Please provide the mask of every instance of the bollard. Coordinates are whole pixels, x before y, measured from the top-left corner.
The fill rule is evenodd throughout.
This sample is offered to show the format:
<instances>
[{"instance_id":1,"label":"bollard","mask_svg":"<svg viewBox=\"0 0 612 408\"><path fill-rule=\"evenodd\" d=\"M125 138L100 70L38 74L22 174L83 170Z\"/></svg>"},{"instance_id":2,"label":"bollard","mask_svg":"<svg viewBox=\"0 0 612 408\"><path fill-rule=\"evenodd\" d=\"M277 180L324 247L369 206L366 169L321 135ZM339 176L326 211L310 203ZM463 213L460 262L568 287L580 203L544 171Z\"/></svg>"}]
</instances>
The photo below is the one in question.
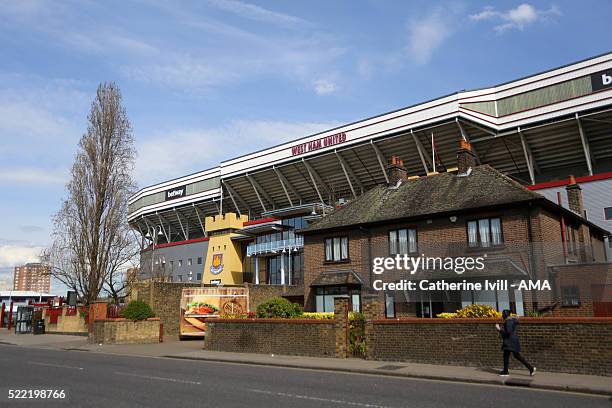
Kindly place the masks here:
<instances>
[{"instance_id":1,"label":"bollard","mask_svg":"<svg viewBox=\"0 0 612 408\"><path fill-rule=\"evenodd\" d=\"M4 323L5 309L5 305L3 302L2 305L0 313L0 328L4 327Z\"/></svg>"},{"instance_id":2,"label":"bollard","mask_svg":"<svg viewBox=\"0 0 612 408\"><path fill-rule=\"evenodd\" d=\"M8 319L8 330L10 331L12 326L13 302L14 301L11 301L9 310Z\"/></svg>"}]
</instances>

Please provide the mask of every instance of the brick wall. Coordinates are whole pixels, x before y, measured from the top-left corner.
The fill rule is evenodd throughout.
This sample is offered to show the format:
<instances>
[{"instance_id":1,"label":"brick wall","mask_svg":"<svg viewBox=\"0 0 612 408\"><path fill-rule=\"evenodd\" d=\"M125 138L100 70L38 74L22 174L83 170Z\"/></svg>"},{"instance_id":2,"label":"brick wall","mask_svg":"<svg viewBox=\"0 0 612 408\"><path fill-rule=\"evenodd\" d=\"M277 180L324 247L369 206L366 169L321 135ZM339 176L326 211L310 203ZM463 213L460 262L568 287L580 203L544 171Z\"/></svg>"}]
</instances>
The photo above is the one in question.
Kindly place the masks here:
<instances>
[{"instance_id":1,"label":"brick wall","mask_svg":"<svg viewBox=\"0 0 612 408\"><path fill-rule=\"evenodd\" d=\"M156 318L146 320L133 322L133 321L122 319L98 320L93 323L93 331L89 338L90 342L96 344L137 344L158 343L160 335L160 320Z\"/></svg>"},{"instance_id":2,"label":"brick wall","mask_svg":"<svg viewBox=\"0 0 612 408\"><path fill-rule=\"evenodd\" d=\"M325 357L333 357L336 352L336 334L333 320L299 320L277 319L209 319L207 323L207 334L204 348L207 350L237 352Z\"/></svg>"},{"instance_id":3,"label":"brick wall","mask_svg":"<svg viewBox=\"0 0 612 408\"><path fill-rule=\"evenodd\" d=\"M183 288L194 287L202 287L199 283L161 282L146 281L135 285L132 289L131 300L140 300L149 304L163 325L164 334L168 336L174 336L179 334L180 310L180 301Z\"/></svg>"},{"instance_id":4,"label":"brick wall","mask_svg":"<svg viewBox=\"0 0 612 408\"><path fill-rule=\"evenodd\" d=\"M175 336L179 334L180 311L180 301L183 288L196 287L201 287L202 285L198 283L160 282L147 281L136 284L132 287L131 296L131 300L140 300L149 304L152 308L156 316L159 317L164 328L164 334L170 336ZM249 310L255 311L258 305L271 298L277 296L283 296L288 298L293 301L299 301L303 295L303 290L301 286L259 285L245 284L249 291Z\"/></svg>"},{"instance_id":5,"label":"brick wall","mask_svg":"<svg viewBox=\"0 0 612 408\"><path fill-rule=\"evenodd\" d=\"M419 254L423 253L427 256L464 256L468 253L472 256L479 256L486 252L488 256L503 256L511 258L514 262L537 279L549 279L548 266L564 263L564 258L559 215L538 206L531 207L518 205L510 208L490 209L481 209L457 215L455 222L451 222L449 216L441 216L411 221L397 221L367 228L369 232L353 227L344 230L306 234L304 248L304 268L305 310L315 310L314 297L310 285L322 272L337 269L352 269L359 274L368 288L371 280L369 264L372 257L389 256L388 234L390 229L409 228L416 228ZM472 219L501 217L504 245L500 248L490 248L484 251L467 248L467 222ZM339 236L349 236L349 261L336 263L325 262L324 239ZM538 309L553 304L554 300L553 295L542 290L538 293L524 291L523 296L525 311L533 310L536 301ZM603 243L599 238L593 237L593 245L597 250L590 250L590 245L583 245L579 256L569 256L570 261L593 262L593 255L585 256L586 250L595 255L595 261L603 257ZM387 272L381 277L387 281L399 279L404 275ZM415 312L408 309L399 313L409 315Z\"/></svg>"},{"instance_id":6,"label":"brick wall","mask_svg":"<svg viewBox=\"0 0 612 408\"><path fill-rule=\"evenodd\" d=\"M304 291L302 286L287 285L283 286L279 285L263 285L245 284L249 292L249 311L255 311L260 304L274 297L285 297L296 303L303 303L299 301L303 298Z\"/></svg>"},{"instance_id":7,"label":"brick wall","mask_svg":"<svg viewBox=\"0 0 612 408\"><path fill-rule=\"evenodd\" d=\"M609 293L612 286L612 263L594 263L590 264L568 264L549 267L554 277L555 300L558 305L552 313L556 316L580 317L601 316L612 316L612 297L606 294L605 287ZM578 306L562 306L562 287L577 287L580 303Z\"/></svg>"},{"instance_id":8,"label":"brick wall","mask_svg":"<svg viewBox=\"0 0 612 408\"><path fill-rule=\"evenodd\" d=\"M408 319L404 320L378 320L373 322L373 330L365 341L373 343L367 347L369 359L432 364L478 366L496 368L502 368L501 340L493 325L499 321L491 319ZM612 361L612 318L589 319L521 318L520 327L521 352L527 360L540 369L548 371L612 376L612 366L608 362ZM511 368L517 368L521 365L512 359Z\"/></svg>"}]
</instances>

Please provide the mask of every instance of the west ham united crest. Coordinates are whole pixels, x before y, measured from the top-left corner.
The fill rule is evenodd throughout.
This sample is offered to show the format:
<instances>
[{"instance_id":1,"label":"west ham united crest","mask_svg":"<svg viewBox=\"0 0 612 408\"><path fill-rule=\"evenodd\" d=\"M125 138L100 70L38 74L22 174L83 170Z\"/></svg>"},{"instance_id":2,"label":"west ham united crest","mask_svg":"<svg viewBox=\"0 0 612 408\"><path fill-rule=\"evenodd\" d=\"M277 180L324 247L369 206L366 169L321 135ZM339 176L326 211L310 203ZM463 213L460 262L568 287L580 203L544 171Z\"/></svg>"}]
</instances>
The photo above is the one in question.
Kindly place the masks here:
<instances>
[{"instance_id":1,"label":"west ham united crest","mask_svg":"<svg viewBox=\"0 0 612 408\"><path fill-rule=\"evenodd\" d=\"M223 254L213 254L212 264L210 268L210 272L214 275L216 275L222 272L224 267L223 262Z\"/></svg>"}]
</instances>

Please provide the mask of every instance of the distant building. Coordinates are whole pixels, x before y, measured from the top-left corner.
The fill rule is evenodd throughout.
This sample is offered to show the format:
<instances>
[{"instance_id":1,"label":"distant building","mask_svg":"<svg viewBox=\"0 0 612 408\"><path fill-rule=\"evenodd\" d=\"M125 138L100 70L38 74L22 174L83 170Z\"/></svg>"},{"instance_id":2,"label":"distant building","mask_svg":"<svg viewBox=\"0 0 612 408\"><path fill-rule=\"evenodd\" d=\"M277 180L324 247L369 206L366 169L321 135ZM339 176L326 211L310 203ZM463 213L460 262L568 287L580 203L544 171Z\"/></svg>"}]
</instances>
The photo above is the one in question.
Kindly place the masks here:
<instances>
[{"instance_id":1,"label":"distant building","mask_svg":"<svg viewBox=\"0 0 612 408\"><path fill-rule=\"evenodd\" d=\"M15 267L13 281L13 290L22 291L31 291L48 293L50 290L50 268L40 263L28 263L26 265Z\"/></svg>"}]
</instances>

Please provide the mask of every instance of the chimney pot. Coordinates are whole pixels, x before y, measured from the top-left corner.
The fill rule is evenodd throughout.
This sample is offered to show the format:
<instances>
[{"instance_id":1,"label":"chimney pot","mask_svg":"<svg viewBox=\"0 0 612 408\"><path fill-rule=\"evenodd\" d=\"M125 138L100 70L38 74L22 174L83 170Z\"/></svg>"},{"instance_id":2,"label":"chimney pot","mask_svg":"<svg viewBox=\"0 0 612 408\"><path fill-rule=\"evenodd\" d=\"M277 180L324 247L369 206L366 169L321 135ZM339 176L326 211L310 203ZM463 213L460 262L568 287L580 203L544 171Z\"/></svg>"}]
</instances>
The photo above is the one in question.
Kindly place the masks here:
<instances>
[{"instance_id":1,"label":"chimney pot","mask_svg":"<svg viewBox=\"0 0 612 408\"><path fill-rule=\"evenodd\" d=\"M459 148L471 151L472 149L470 142L469 142L465 140L461 139L459 144Z\"/></svg>"},{"instance_id":2,"label":"chimney pot","mask_svg":"<svg viewBox=\"0 0 612 408\"><path fill-rule=\"evenodd\" d=\"M571 175L569 177L569 183L566 187L566 191L567 195L569 209L574 212L583 217L584 217L584 206L581 188L576 182L575 176Z\"/></svg>"},{"instance_id":3,"label":"chimney pot","mask_svg":"<svg viewBox=\"0 0 612 408\"><path fill-rule=\"evenodd\" d=\"M389 184L392 186L396 185L400 180L402 181L407 180L408 176L403 164L403 160L400 160L396 155L392 155L391 164L387 168L388 172Z\"/></svg>"},{"instance_id":4,"label":"chimney pot","mask_svg":"<svg viewBox=\"0 0 612 408\"><path fill-rule=\"evenodd\" d=\"M468 172L469 168L474 167L476 163L474 154L470 143L462 139L461 138L459 145L459 149L457 152L457 160L458 174L464 174Z\"/></svg>"}]
</instances>

